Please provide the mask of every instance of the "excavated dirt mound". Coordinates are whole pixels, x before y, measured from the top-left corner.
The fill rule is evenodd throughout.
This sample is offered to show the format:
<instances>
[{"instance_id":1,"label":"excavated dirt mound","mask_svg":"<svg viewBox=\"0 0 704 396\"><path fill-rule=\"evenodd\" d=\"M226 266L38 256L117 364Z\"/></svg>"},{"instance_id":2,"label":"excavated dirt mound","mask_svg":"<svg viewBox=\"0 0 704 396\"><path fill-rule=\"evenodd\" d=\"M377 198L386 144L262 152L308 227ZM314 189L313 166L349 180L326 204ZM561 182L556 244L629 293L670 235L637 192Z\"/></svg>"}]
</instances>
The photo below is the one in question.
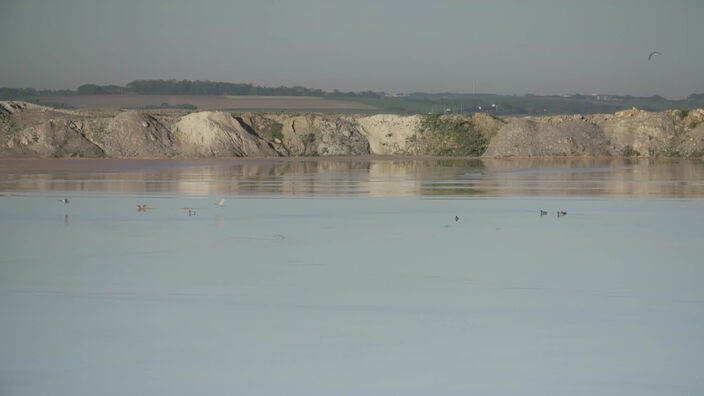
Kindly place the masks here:
<instances>
[{"instance_id":1,"label":"excavated dirt mound","mask_svg":"<svg viewBox=\"0 0 704 396\"><path fill-rule=\"evenodd\" d=\"M357 120L361 128L362 132L368 140L371 153L378 154L397 154L395 155L409 154L408 140L420 130L421 120L421 116L414 115L410 116L402 116L386 114L377 115L362 117Z\"/></svg>"},{"instance_id":2,"label":"excavated dirt mound","mask_svg":"<svg viewBox=\"0 0 704 396\"><path fill-rule=\"evenodd\" d=\"M414 115L360 115L261 113L234 114L227 112L155 112L151 113L132 111L113 113L63 110L21 102L3 101L0 105L0 157L109 157L114 158L284 156L322 156L380 154L410 155L427 154L432 142L440 145L443 155L467 152L458 149L470 139L482 145L476 152L481 152L489 141L484 157L521 156L615 155L634 156L677 156L700 157L704 154L704 110L673 110L655 113L634 109L611 114L571 115L501 120L487 114L434 116Z\"/></svg>"},{"instance_id":3,"label":"excavated dirt mound","mask_svg":"<svg viewBox=\"0 0 704 396\"><path fill-rule=\"evenodd\" d=\"M483 113L476 113L471 116L471 121L474 127L479 130L482 135L490 139L495 136L499 129L504 126L506 122L489 114Z\"/></svg>"},{"instance_id":4,"label":"excavated dirt mound","mask_svg":"<svg viewBox=\"0 0 704 396\"><path fill-rule=\"evenodd\" d=\"M697 125L694 129L686 131L680 138L679 142L673 150L673 155L684 156L700 157L704 156L704 123Z\"/></svg>"},{"instance_id":5,"label":"excavated dirt mound","mask_svg":"<svg viewBox=\"0 0 704 396\"><path fill-rule=\"evenodd\" d=\"M119 114L110 121L107 126L107 136L101 140L107 157L122 158L167 157L173 155L173 137L171 131L150 115L135 111L128 111Z\"/></svg>"},{"instance_id":6,"label":"excavated dirt mound","mask_svg":"<svg viewBox=\"0 0 704 396\"><path fill-rule=\"evenodd\" d=\"M622 154L626 155L659 156L667 154L671 147L675 133L675 121L665 113L653 113L634 109L617 112L612 116L607 116L602 119L597 118L597 122L610 143L610 153L617 155Z\"/></svg>"},{"instance_id":7,"label":"excavated dirt mound","mask_svg":"<svg viewBox=\"0 0 704 396\"><path fill-rule=\"evenodd\" d=\"M282 155L303 156L365 155L370 153L369 142L362 129L354 116L338 115L302 114L298 115L273 115L268 118L280 126L280 138L285 151Z\"/></svg>"},{"instance_id":8,"label":"excavated dirt mound","mask_svg":"<svg viewBox=\"0 0 704 396\"><path fill-rule=\"evenodd\" d=\"M608 154L608 141L603 132L598 126L592 123L579 120L563 122L558 124L541 123L526 119L517 119L512 121L499 130L497 134L491 141L484 155L489 157L510 156L556 156L579 155L601 155Z\"/></svg>"},{"instance_id":9,"label":"excavated dirt mound","mask_svg":"<svg viewBox=\"0 0 704 396\"><path fill-rule=\"evenodd\" d=\"M487 149L485 156L593 155L609 154L614 155L654 157L663 156L701 156L704 151L701 141L701 127L704 123L704 110L698 109L687 111L673 110L659 113L632 109L617 112L613 114L575 115L566 115L514 120L499 130Z\"/></svg>"},{"instance_id":10,"label":"excavated dirt mound","mask_svg":"<svg viewBox=\"0 0 704 396\"><path fill-rule=\"evenodd\" d=\"M268 143L259 137L253 129L227 112L201 112L190 114L183 117L174 125L173 133L174 139L174 146L179 156L184 157L233 157L256 156L279 156L278 152Z\"/></svg>"},{"instance_id":11,"label":"excavated dirt mound","mask_svg":"<svg viewBox=\"0 0 704 396\"><path fill-rule=\"evenodd\" d=\"M87 132L86 123L83 117L78 116L73 112L56 111L51 108L20 102L0 102L0 157L22 156L50 158L83 157L104 157L104 151L86 136Z\"/></svg>"}]
</instances>

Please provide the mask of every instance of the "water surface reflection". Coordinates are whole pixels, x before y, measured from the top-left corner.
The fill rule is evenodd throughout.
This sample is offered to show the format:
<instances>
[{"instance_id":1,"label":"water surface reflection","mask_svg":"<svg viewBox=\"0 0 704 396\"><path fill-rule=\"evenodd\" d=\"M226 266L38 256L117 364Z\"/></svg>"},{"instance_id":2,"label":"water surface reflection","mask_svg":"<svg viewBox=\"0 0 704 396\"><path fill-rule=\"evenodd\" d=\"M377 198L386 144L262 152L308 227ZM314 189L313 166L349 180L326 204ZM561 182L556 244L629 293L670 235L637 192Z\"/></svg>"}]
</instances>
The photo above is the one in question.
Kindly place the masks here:
<instances>
[{"instance_id":1,"label":"water surface reflection","mask_svg":"<svg viewBox=\"0 0 704 396\"><path fill-rule=\"evenodd\" d=\"M534 196L670 197L689 198L704 196L704 162L699 160L665 159L568 158L564 159L418 159L396 158L323 158L319 159L241 159L210 161L146 160L0 160L0 192L41 192L64 191L193 195L254 196L291 195L316 196Z\"/></svg>"}]
</instances>

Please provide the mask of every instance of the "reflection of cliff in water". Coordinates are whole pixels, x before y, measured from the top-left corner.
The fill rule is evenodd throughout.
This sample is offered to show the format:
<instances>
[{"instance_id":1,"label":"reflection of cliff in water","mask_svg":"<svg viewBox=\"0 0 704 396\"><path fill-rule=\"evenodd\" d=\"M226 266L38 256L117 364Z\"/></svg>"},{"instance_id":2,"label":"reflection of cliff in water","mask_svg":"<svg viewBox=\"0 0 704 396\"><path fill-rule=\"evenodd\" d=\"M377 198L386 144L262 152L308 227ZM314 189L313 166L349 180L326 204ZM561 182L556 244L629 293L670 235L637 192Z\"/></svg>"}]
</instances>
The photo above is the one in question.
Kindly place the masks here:
<instances>
[{"instance_id":1,"label":"reflection of cliff in water","mask_svg":"<svg viewBox=\"0 0 704 396\"><path fill-rule=\"evenodd\" d=\"M36 166L29 172L24 164L4 161L0 165L0 192L21 192L74 191L99 193L170 194L224 196L232 195L253 196L271 195L330 196L508 196L512 195L531 196L572 196L649 197L704 197L704 162L697 160L671 159L623 159L589 157L556 159L411 159L403 158L381 159L358 159L342 158L212 161L208 162L150 161L135 164L113 161L111 165L96 161L44 161L40 170Z\"/></svg>"}]
</instances>

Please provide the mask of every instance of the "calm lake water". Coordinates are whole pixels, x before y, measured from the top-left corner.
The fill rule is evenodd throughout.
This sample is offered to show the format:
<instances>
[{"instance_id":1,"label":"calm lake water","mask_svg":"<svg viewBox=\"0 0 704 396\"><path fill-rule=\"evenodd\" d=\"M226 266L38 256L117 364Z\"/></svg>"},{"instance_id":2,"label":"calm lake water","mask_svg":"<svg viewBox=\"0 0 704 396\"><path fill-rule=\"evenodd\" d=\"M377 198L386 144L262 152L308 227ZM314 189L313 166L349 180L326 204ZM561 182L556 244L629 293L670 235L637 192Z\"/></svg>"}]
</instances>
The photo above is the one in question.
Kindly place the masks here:
<instances>
[{"instance_id":1,"label":"calm lake water","mask_svg":"<svg viewBox=\"0 0 704 396\"><path fill-rule=\"evenodd\" d=\"M174 161L0 161L0 395L11 395L695 395L704 394L704 161L595 159L525 160L341 159L310 160ZM225 197L224 208L213 204Z\"/></svg>"}]
</instances>

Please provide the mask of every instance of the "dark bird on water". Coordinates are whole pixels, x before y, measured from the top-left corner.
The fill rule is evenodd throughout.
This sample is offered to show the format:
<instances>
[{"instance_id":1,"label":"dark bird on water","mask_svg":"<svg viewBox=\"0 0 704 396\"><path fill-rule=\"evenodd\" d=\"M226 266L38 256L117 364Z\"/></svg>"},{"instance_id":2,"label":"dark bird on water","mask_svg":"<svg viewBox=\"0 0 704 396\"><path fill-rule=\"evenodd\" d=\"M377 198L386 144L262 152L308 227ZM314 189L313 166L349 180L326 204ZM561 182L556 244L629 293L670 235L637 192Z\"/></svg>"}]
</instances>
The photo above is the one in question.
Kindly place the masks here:
<instances>
[{"instance_id":1,"label":"dark bird on water","mask_svg":"<svg viewBox=\"0 0 704 396\"><path fill-rule=\"evenodd\" d=\"M455 216L455 221L458 222L460 218L457 216Z\"/></svg>"},{"instance_id":2,"label":"dark bird on water","mask_svg":"<svg viewBox=\"0 0 704 396\"><path fill-rule=\"evenodd\" d=\"M192 209L188 209L188 215L190 216L194 216L196 215L196 211Z\"/></svg>"},{"instance_id":3,"label":"dark bird on water","mask_svg":"<svg viewBox=\"0 0 704 396\"><path fill-rule=\"evenodd\" d=\"M539 213L541 217L548 214L548 212L544 210L540 210Z\"/></svg>"},{"instance_id":4,"label":"dark bird on water","mask_svg":"<svg viewBox=\"0 0 704 396\"><path fill-rule=\"evenodd\" d=\"M649 61L652 60L653 57L657 55L663 55L658 51L654 51L652 52L651 52L648 58Z\"/></svg>"},{"instance_id":5,"label":"dark bird on water","mask_svg":"<svg viewBox=\"0 0 704 396\"><path fill-rule=\"evenodd\" d=\"M558 210L557 215L558 218L563 216L567 215L567 212L565 211L559 211Z\"/></svg>"},{"instance_id":6,"label":"dark bird on water","mask_svg":"<svg viewBox=\"0 0 704 396\"><path fill-rule=\"evenodd\" d=\"M70 201L66 198L62 199L61 199L58 201L64 204L68 204L69 202Z\"/></svg>"},{"instance_id":7,"label":"dark bird on water","mask_svg":"<svg viewBox=\"0 0 704 396\"><path fill-rule=\"evenodd\" d=\"M151 208L145 204L143 205L137 205L138 207L138 212L145 212Z\"/></svg>"}]
</instances>

